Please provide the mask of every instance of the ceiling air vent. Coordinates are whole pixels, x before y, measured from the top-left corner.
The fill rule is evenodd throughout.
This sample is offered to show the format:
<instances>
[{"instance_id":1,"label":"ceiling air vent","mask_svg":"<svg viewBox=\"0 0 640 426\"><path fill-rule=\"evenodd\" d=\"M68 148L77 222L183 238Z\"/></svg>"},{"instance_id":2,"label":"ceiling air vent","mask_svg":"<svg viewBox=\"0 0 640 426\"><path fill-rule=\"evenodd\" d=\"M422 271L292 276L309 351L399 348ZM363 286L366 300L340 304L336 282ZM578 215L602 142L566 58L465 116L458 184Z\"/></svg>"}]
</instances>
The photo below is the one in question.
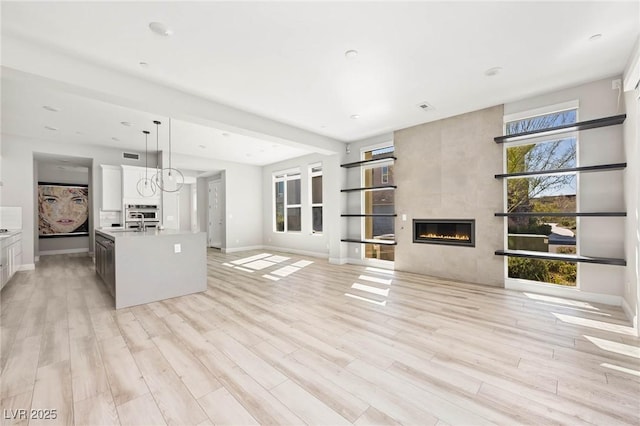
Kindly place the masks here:
<instances>
[{"instance_id":1,"label":"ceiling air vent","mask_svg":"<svg viewBox=\"0 0 640 426\"><path fill-rule=\"evenodd\" d=\"M418 107L422 109L424 111L430 111L434 109L434 107L427 102L426 101L418 104Z\"/></svg>"},{"instance_id":2,"label":"ceiling air vent","mask_svg":"<svg viewBox=\"0 0 640 426\"><path fill-rule=\"evenodd\" d=\"M140 159L140 155L136 153L133 153L123 152L123 158L131 160L138 160Z\"/></svg>"}]
</instances>

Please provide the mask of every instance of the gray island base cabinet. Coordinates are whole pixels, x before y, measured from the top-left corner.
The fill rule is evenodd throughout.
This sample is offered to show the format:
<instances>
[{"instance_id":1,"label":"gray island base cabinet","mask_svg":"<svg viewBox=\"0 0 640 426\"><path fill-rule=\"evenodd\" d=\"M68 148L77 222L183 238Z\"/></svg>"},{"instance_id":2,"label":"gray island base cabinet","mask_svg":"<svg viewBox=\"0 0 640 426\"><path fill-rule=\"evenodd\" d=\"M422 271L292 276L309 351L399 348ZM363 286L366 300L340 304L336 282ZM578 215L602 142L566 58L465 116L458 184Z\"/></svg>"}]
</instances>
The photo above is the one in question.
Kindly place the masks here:
<instances>
[{"instance_id":1,"label":"gray island base cabinet","mask_svg":"<svg viewBox=\"0 0 640 426\"><path fill-rule=\"evenodd\" d=\"M107 230L96 230L96 240L100 237L106 238L114 242L113 258L115 277L115 283L106 283L113 288L116 309L138 305L204 291L207 289L206 236L204 232L195 233L186 231L166 230L161 231L153 230L142 232ZM101 260L96 257L96 269L99 274L105 268L99 264Z\"/></svg>"}]
</instances>

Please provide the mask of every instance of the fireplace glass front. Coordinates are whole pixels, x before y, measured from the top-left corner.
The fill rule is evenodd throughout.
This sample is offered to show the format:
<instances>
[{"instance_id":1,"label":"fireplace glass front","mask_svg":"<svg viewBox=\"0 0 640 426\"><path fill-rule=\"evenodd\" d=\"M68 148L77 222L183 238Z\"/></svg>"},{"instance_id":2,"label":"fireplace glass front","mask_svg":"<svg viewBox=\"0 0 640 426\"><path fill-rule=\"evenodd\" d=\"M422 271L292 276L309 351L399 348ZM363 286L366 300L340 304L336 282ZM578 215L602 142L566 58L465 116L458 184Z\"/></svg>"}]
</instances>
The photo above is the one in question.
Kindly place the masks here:
<instances>
[{"instance_id":1,"label":"fireplace glass front","mask_svg":"<svg viewBox=\"0 0 640 426\"><path fill-rule=\"evenodd\" d=\"M418 243L456 245L471 247L475 246L475 219L460 220L456 219L413 219L413 242Z\"/></svg>"}]
</instances>

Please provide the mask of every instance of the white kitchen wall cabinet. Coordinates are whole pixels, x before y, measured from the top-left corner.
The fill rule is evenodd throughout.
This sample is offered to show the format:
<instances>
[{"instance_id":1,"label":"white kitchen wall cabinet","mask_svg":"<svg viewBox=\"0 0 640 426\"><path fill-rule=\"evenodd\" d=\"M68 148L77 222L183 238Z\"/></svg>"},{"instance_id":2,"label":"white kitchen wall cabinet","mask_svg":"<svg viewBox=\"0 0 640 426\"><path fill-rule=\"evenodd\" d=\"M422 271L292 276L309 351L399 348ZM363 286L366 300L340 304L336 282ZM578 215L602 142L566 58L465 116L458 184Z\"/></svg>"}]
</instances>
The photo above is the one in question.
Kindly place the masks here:
<instances>
[{"instance_id":1,"label":"white kitchen wall cabinet","mask_svg":"<svg viewBox=\"0 0 640 426\"><path fill-rule=\"evenodd\" d=\"M122 191L123 185L123 171L121 166L105 165L101 165L102 181L102 211L121 211L123 203L123 195Z\"/></svg>"},{"instance_id":2,"label":"white kitchen wall cabinet","mask_svg":"<svg viewBox=\"0 0 640 426\"><path fill-rule=\"evenodd\" d=\"M125 203L135 202L141 204L146 204L142 201L153 201L159 204L161 191L158 188L153 196L143 197L138 191L137 186L139 181L144 178L151 179L156 175L156 168L151 168L145 169L145 167L129 166L121 165L122 173L122 197L125 201Z\"/></svg>"}]
</instances>

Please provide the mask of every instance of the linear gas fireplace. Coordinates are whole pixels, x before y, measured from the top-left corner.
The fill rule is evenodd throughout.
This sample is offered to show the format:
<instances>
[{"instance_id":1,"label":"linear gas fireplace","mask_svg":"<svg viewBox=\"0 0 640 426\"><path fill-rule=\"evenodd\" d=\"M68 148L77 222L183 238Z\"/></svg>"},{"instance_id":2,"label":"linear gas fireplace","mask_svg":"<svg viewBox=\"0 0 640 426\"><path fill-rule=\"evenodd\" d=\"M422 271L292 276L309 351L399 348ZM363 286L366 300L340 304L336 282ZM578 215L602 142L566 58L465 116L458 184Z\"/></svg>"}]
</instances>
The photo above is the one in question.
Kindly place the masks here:
<instances>
[{"instance_id":1,"label":"linear gas fireplace","mask_svg":"<svg viewBox=\"0 0 640 426\"><path fill-rule=\"evenodd\" d=\"M414 219L413 222L413 243L419 243L436 244L455 245L471 247L475 246L475 219Z\"/></svg>"}]
</instances>

